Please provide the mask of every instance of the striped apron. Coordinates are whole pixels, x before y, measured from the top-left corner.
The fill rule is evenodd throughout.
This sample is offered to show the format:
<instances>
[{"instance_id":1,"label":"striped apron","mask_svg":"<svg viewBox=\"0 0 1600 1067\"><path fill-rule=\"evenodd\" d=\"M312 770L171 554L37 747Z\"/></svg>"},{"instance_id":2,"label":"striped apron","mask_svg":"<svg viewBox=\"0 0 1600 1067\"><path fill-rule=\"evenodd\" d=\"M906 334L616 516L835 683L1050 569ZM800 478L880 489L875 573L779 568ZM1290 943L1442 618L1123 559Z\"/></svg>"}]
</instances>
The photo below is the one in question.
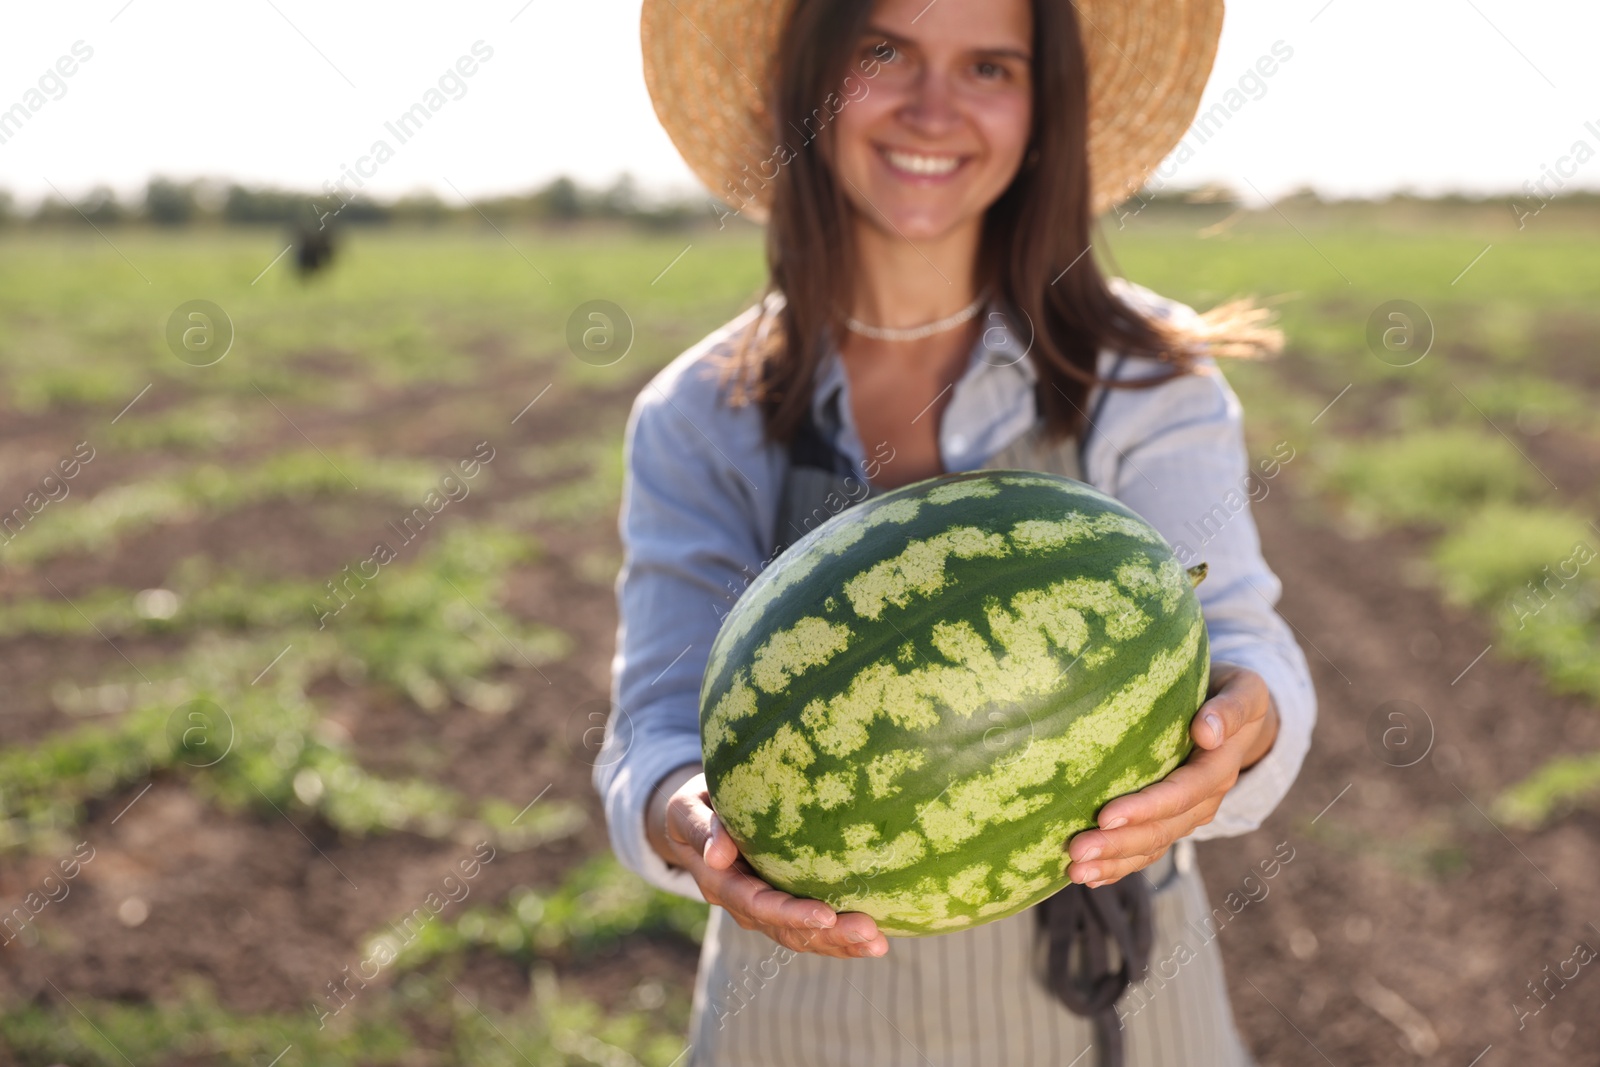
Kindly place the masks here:
<instances>
[{"instance_id":1,"label":"striped apron","mask_svg":"<svg viewBox=\"0 0 1600 1067\"><path fill-rule=\"evenodd\" d=\"M1046 984L1048 948L1035 908L967 930L919 938L891 937L884 957L843 959L790 951L759 932L743 930L721 907L711 906L693 993L687 1067L1088 1067L1098 1062L1094 1022L1067 1009ZM1158 861L1132 877L1147 879L1153 938L1143 979L1132 982L1115 1005L1123 1059L1127 1067L1255 1067L1234 1026L1206 894L1189 839L1183 839ZM847 505L877 494L807 425L796 439L777 521L779 542L788 543ZM983 466L1040 470L1082 479L1076 439L1047 443L1038 425ZM1112 944L1112 967L1122 964Z\"/></svg>"}]
</instances>

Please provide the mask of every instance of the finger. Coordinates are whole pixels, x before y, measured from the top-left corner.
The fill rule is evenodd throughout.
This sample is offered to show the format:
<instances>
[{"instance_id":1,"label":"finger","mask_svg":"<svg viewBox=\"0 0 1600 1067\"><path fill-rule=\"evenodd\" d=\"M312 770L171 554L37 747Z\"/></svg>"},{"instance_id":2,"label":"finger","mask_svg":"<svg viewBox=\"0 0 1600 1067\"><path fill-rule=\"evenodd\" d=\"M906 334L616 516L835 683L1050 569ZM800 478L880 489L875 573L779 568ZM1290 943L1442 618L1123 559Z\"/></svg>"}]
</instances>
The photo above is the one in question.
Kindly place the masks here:
<instances>
[{"instance_id":1,"label":"finger","mask_svg":"<svg viewBox=\"0 0 1600 1067\"><path fill-rule=\"evenodd\" d=\"M837 958L864 958L884 955L888 949L887 938L879 934L864 942L859 942L847 937L840 937L837 929L824 931L799 931L787 928L756 927L775 941L797 952L804 952Z\"/></svg>"},{"instance_id":2,"label":"finger","mask_svg":"<svg viewBox=\"0 0 1600 1067\"><path fill-rule=\"evenodd\" d=\"M887 951L887 941L868 914L852 912L841 915L823 901L786 894L767 883L740 853L715 813L705 803L676 803L669 807L669 838L680 837L686 850L693 850L703 860L703 869L696 877L707 900L725 908L745 928L766 928L770 937L781 931L804 935L838 955L880 955ZM790 944L799 952L815 950Z\"/></svg>"},{"instance_id":3,"label":"finger","mask_svg":"<svg viewBox=\"0 0 1600 1067\"><path fill-rule=\"evenodd\" d=\"M870 957L884 955L888 950L888 938L879 930L869 916L862 913L844 913L839 916L839 923L833 929L792 931L801 944L800 950L844 957Z\"/></svg>"},{"instance_id":4,"label":"finger","mask_svg":"<svg viewBox=\"0 0 1600 1067\"><path fill-rule=\"evenodd\" d=\"M803 935L806 939L809 949L824 951L842 956L857 957L880 956L888 952L888 938L882 933L869 915L857 912L839 913L837 925L830 929L805 931Z\"/></svg>"},{"instance_id":5,"label":"finger","mask_svg":"<svg viewBox=\"0 0 1600 1067\"><path fill-rule=\"evenodd\" d=\"M1169 844L1168 835L1176 831L1165 821L1155 823L1137 824L1130 835L1126 830L1118 830L1115 835L1106 835L1106 844L1099 846L1091 845L1080 849L1082 857L1074 858L1066 870L1070 880L1081 884L1092 885L1100 881L1112 881L1151 862L1154 855Z\"/></svg>"},{"instance_id":6,"label":"finger","mask_svg":"<svg viewBox=\"0 0 1600 1067\"><path fill-rule=\"evenodd\" d=\"M1225 750L1200 750L1162 779L1134 793L1116 798L1103 807L1098 818L1099 829L1085 832L1077 836L1117 833L1119 827L1170 817L1187 808L1192 807L1211 794L1223 792L1237 776L1240 762L1240 753L1231 748ZM1097 838L1091 838L1090 843L1106 844Z\"/></svg>"},{"instance_id":7,"label":"finger","mask_svg":"<svg viewBox=\"0 0 1600 1067\"><path fill-rule=\"evenodd\" d=\"M1084 884L1091 888L1114 883L1124 878L1140 873L1161 859L1170 849L1164 848L1153 854L1130 858L1102 866L1100 871Z\"/></svg>"},{"instance_id":8,"label":"finger","mask_svg":"<svg viewBox=\"0 0 1600 1067\"><path fill-rule=\"evenodd\" d=\"M883 955L888 949L887 937L880 931L871 916L858 912L839 912L816 900L792 897L760 882L766 891L787 898L780 902L791 920L775 924L756 917L748 917L748 928L761 929L774 939L796 950L843 956ZM775 901L752 899L759 891L751 891L751 897L739 893L728 910L738 919L749 915L747 908L753 907L762 914L771 914L765 910ZM824 913L833 917L831 924L818 919ZM800 922L792 921L794 915L804 915ZM800 912L801 905L811 910Z\"/></svg>"},{"instance_id":9,"label":"finger","mask_svg":"<svg viewBox=\"0 0 1600 1067\"><path fill-rule=\"evenodd\" d=\"M846 912L839 915L837 924L833 929L821 932L827 943L841 945L853 956L879 956L888 952L888 937L880 931L872 916L859 912Z\"/></svg>"},{"instance_id":10,"label":"finger","mask_svg":"<svg viewBox=\"0 0 1600 1067\"><path fill-rule=\"evenodd\" d=\"M743 860L729 871L709 871L704 877L724 908L757 924L796 930L829 930L837 925L839 917L826 903L812 899L795 897L773 887L752 873Z\"/></svg>"},{"instance_id":11,"label":"finger","mask_svg":"<svg viewBox=\"0 0 1600 1067\"><path fill-rule=\"evenodd\" d=\"M1264 718L1267 708L1268 694L1264 681L1253 671L1235 668L1226 675L1216 693L1203 703L1191 726L1191 734L1196 744L1206 749L1215 749L1242 730L1253 720Z\"/></svg>"},{"instance_id":12,"label":"finger","mask_svg":"<svg viewBox=\"0 0 1600 1067\"><path fill-rule=\"evenodd\" d=\"M1155 861L1179 840L1210 820L1220 805L1221 798L1219 794L1172 818L1139 824L1117 831L1107 847L1098 852L1091 848L1084 849L1084 858L1076 859L1069 865L1067 873L1071 880L1089 885L1100 879L1114 880Z\"/></svg>"}]
</instances>

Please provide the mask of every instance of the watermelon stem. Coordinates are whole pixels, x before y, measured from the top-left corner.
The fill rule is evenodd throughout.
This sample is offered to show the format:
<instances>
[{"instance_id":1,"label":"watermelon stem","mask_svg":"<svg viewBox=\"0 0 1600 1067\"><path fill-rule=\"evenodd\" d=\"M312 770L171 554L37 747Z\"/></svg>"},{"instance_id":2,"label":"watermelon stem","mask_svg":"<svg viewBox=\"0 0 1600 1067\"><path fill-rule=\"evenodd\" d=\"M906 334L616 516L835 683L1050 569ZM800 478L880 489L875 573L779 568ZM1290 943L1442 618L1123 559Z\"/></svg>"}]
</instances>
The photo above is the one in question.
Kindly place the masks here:
<instances>
[{"instance_id":1,"label":"watermelon stem","mask_svg":"<svg viewBox=\"0 0 1600 1067\"><path fill-rule=\"evenodd\" d=\"M1187 569L1187 573L1191 581L1192 588L1198 585L1205 577L1209 568L1204 561Z\"/></svg>"}]
</instances>

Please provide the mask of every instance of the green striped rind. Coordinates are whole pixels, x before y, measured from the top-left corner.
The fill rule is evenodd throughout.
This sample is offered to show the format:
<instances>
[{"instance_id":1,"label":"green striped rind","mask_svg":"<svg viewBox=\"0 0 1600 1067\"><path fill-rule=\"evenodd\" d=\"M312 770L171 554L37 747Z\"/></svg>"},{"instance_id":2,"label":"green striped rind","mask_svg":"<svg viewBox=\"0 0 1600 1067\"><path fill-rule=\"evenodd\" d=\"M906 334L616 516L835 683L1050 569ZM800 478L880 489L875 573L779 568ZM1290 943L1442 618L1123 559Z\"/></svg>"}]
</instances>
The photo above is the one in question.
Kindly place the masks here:
<instances>
[{"instance_id":1,"label":"green striped rind","mask_svg":"<svg viewBox=\"0 0 1600 1067\"><path fill-rule=\"evenodd\" d=\"M887 934L918 936L960 929L1014 914L1064 887L1067 838L1090 826L1103 803L1164 777L1190 752L1189 722L1205 695L1210 665L1205 627L1189 577L1161 536L1126 506L1080 482L1033 471L979 471L931 479L862 503L813 530L761 574L731 611L713 647L701 695L701 726L708 787L719 816L754 868L772 885L844 910L870 913Z\"/></svg>"}]
</instances>

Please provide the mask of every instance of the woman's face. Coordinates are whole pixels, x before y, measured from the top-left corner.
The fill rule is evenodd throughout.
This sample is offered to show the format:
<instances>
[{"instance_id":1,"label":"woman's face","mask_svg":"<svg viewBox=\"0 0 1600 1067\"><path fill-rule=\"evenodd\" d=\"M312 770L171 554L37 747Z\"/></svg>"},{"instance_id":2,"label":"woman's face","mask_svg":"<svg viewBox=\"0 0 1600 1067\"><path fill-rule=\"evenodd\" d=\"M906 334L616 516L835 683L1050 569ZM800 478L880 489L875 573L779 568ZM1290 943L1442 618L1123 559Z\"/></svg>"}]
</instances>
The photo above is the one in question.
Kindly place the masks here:
<instances>
[{"instance_id":1,"label":"woman's face","mask_svg":"<svg viewBox=\"0 0 1600 1067\"><path fill-rule=\"evenodd\" d=\"M1028 0L879 0L852 61L853 92L835 120L835 172L846 195L867 223L912 241L935 239L980 216L1012 181L1026 151L1031 122L1032 12Z\"/></svg>"}]
</instances>

